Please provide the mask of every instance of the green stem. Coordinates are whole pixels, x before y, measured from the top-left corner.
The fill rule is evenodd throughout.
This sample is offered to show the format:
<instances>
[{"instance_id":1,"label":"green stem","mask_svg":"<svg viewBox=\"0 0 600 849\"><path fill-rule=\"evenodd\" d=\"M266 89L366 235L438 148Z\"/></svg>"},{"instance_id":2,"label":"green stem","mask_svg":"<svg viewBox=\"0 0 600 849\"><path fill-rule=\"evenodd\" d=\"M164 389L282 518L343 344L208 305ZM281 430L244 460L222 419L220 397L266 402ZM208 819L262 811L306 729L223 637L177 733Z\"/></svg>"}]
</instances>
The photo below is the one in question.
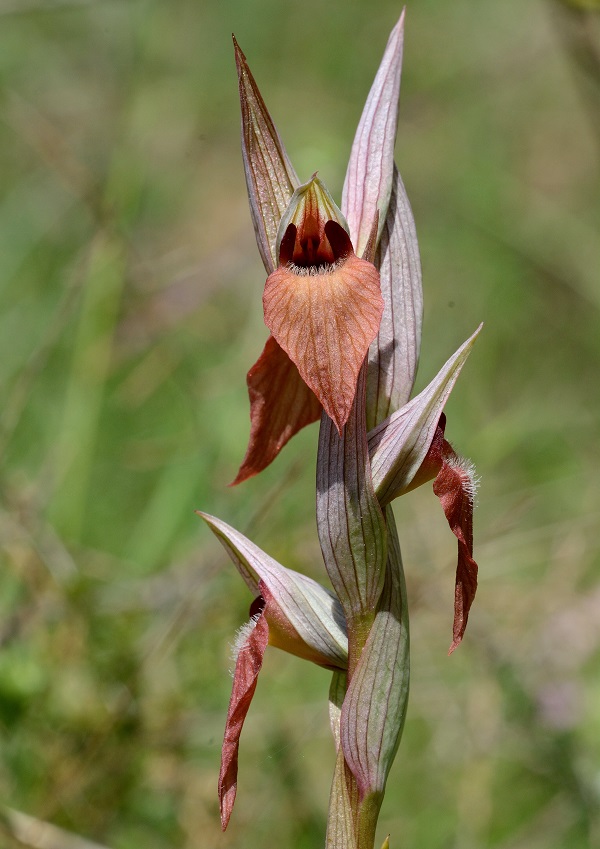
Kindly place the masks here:
<instances>
[{"instance_id":1,"label":"green stem","mask_svg":"<svg viewBox=\"0 0 600 849\"><path fill-rule=\"evenodd\" d=\"M354 618L348 627L348 684L352 678L367 640L375 618L375 612L370 612L359 617Z\"/></svg>"},{"instance_id":2,"label":"green stem","mask_svg":"<svg viewBox=\"0 0 600 849\"><path fill-rule=\"evenodd\" d=\"M356 826L357 849L374 849L375 843L376 829L379 813L383 799L383 793L376 793L367 795L359 805Z\"/></svg>"}]
</instances>

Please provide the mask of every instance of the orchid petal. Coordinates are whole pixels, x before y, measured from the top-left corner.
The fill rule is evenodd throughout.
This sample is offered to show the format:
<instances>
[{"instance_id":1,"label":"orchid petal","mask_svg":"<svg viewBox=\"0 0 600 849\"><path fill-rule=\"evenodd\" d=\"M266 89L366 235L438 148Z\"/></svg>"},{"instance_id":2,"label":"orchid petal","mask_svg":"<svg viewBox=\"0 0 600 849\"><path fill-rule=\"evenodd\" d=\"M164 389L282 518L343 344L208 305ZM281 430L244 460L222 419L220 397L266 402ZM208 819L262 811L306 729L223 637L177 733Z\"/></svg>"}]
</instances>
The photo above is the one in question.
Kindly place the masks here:
<instances>
[{"instance_id":1,"label":"orchid petal","mask_svg":"<svg viewBox=\"0 0 600 849\"><path fill-rule=\"evenodd\" d=\"M380 503L384 505L411 488L432 442L440 415L462 368L481 329L482 324L445 364L431 383L417 396L371 431L368 436L373 482Z\"/></svg>"},{"instance_id":2,"label":"orchid petal","mask_svg":"<svg viewBox=\"0 0 600 849\"><path fill-rule=\"evenodd\" d=\"M261 594L260 584L262 580L279 611L273 615L283 634L282 617L286 619L298 635L303 645L285 646L286 651L306 657L323 666L344 669L347 664L347 641L345 619L340 603L331 592L307 576L284 567L227 523L207 514L199 512L223 546L249 588L256 597Z\"/></svg>"},{"instance_id":3,"label":"orchid petal","mask_svg":"<svg viewBox=\"0 0 600 849\"><path fill-rule=\"evenodd\" d=\"M299 182L298 178L249 68L245 57L234 38L235 57L238 74L242 121L242 151L252 219L258 247L266 270L269 274L276 267L278 258L275 247L279 223Z\"/></svg>"},{"instance_id":4,"label":"orchid petal","mask_svg":"<svg viewBox=\"0 0 600 849\"><path fill-rule=\"evenodd\" d=\"M323 273L295 273L286 266L281 266L267 278L263 298L265 322L278 342L298 368L302 378L318 398L340 432L349 416L355 394L359 370L380 323L383 307L378 274L374 266L351 253ZM345 233L335 222L329 221L325 228L328 238Z\"/></svg>"},{"instance_id":5,"label":"orchid petal","mask_svg":"<svg viewBox=\"0 0 600 849\"><path fill-rule=\"evenodd\" d=\"M328 416L323 416L321 422L317 466L317 523L320 542L326 569L347 618L349 633L355 633L353 627L358 619L362 622L373 615L383 585L386 561L386 531L385 522L373 488L367 445L364 412L366 362L361 370L352 412L340 437Z\"/></svg>"},{"instance_id":6,"label":"orchid petal","mask_svg":"<svg viewBox=\"0 0 600 849\"><path fill-rule=\"evenodd\" d=\"M262 666L263 658L268 642L268 625L263 611L256 619L252 619L247 627L246 638L239 650L234 673L233 687L228 710L221 759L221 766L218 786L221 814L221 823L223 832L227 827L234 805L237 789L238 755L241 731L256 688L258 675Z\"/></svg>"},{"instance_id":7,"label":"orchid petal","mask_svg":"<svg viewBox=\"0 0 600 849\"><path fill-rule=\"evenodd\" d=\"M394 152L402 59L404 20L404 11L391 33L380 65L365 105L354 139L342 194L342 209L348 220L352 240L358 255L362 255L376 210L380 213L379 234L383 229L391 194Z\"/></svg>"},{"instance_id":8,"label":"orchid petal","mask_svg":"<svg viewBox=\"0 0 600 849\"><path fill-rule=\"evenodd\" d=\"M370 430L408 401L412 391L419 359L423 305L420 258L413 214L398 170L394 167L392 194L375 262L380 272L381 290L385 306L378 334L369 349L369 375L367 385L367 429Z\"/></svg>"},{"instance_id":9,"label":"orchid petal","mask_svg":"<svg viewBox=\"0 0 600 849\"><path fill-rule=\"evenodd\" d=\"M232 485L238 484L257 474L270 464L293 435L305 426L319 419L321 412L321 405L312 391L301 378L296 366L271 335L260 357L248 372L247 383L250 402L251 431L246 455Z\"/></svg>"},{"instance_id":10,"label":"orchid petal","mask_svg":"<svg viewBox=\"0 0 600 849\"><path fill-rule=\"evenodd\" d=\"M388 533L388 558L385 582L375 619L348 688L342 708L340 727L342 747L346 761L357 782L361 800L368 795L382 797L389 771L398 747L406 714L409 684L409 638L407 601L399 542L392 510L388 507L386 513Z\"/></svg>"}]
</instances>

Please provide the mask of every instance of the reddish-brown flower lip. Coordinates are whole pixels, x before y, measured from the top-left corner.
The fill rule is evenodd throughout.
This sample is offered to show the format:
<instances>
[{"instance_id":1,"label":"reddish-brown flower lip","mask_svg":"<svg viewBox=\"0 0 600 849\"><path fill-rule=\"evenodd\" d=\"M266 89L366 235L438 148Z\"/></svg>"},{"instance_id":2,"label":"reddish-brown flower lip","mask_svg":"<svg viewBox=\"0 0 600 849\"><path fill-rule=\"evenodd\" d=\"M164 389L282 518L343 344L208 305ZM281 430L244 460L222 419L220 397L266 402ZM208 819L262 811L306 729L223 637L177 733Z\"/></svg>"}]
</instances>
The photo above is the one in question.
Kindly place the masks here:
<instances>
[{"instance_id":1,"label":"reddish-brown flower lip","mask_svg":"<svg viewBox=\"0 0 600 849\"><path fill-rule=\"evenodd\" d=\"M263 298L265 321L278 343L296 365L303 380L316 396L340 432L348 418L354 398L359 371L370 344L377 333L383 309L378 272L371 263L356 257L348 234L338 222L331 220L320 223L312 212L303 217L297 227L293 222L288 225L281 241L278 268L267 278Z\"/></svg>"}]
</instances>

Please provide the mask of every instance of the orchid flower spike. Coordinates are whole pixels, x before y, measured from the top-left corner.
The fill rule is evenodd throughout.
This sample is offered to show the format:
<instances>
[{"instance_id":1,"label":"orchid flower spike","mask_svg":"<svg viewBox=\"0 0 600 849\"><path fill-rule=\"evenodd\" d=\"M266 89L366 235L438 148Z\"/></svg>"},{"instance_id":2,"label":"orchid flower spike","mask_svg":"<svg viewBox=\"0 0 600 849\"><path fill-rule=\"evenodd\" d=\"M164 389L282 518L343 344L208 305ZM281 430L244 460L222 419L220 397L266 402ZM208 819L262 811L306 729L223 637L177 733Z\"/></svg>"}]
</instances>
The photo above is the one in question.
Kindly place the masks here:
<instances>
[{"instance_id":1,"label":"orchid flower spike","mask_svg":"<svg viewBox=\"0 0 600 849\"><path fill-rule=\"evenodd\" d=\"M249 621L239 629L235 645L235 668L222 750L219 789L222 828L227 828L236 796L240 734L253 698L267 645L275 646L333 671L329 712L337 751L327 841L331 849L373 846L377 816L406 715L409 679L408 607L399 542L390 501L431 480L458 545L451 653L462 639L477 586L478 567L473 557L473 512L476 481L473 466L459 457L446 439L444 407L481 328L467 339L419 394L411 398L419 358L422 314L421 268L413 215L394 157L403 44L404 12L390 35L352 143L340 208L316 173L302 185L292 165L241 50L234 39L242 118L242 151L252 219L259 251L267 274L263 297L264 319L270 333L260 357L247 373L251 426L248 449L233 484L243 482L268 466L295 432L321 417L317 470L317 527L324 561L335 595L308 577L285 568L224 521L199 513L224 547L253 596Z\"/></svg>"}]
</instances>

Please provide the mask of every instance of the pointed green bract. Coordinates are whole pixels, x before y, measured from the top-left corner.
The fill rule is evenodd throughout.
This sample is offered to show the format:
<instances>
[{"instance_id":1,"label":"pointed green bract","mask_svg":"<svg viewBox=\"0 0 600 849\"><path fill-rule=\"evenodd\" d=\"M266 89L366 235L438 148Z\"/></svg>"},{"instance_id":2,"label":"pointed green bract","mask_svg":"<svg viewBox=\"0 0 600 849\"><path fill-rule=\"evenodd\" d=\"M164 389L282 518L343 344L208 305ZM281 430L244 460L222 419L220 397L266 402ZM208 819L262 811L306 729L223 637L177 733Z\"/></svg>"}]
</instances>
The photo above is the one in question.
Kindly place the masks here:
<instances>
[{"instance_id":1,"label":"pointed green bract","mask_svg":"<svg viewBox=\"0 0 600 849\"><path fill-rule=\"evenodd\" d=\"M340 739L340 720L341 710L346 691L347 681L347 676L345 672L335 671L332 677L329 693L329 710L330 724L337 754L330 796L330 804L326 842L326 849L357 849L354 821L354 809L358 794L358 789L352 775L345 764Z\"/></svg>"},{"instance_id":2,"label":"pointed green bract","mask_svg":"<svg viewBox=\"0 0 600 849\"><path fill-rule=\"evenodd\" d=\"M248 586L257 598L260 594L260 581L264 582L278 607L303 642L322 658L321 664L345 669L347 662L347 640L344 616L340 603L329 591L307 576L284 567L268 555L244 536L226 523L205 513L199 513L220 541Z\"/></svg>"},{"instance_id":3,"label":"pointed green bract","mask_svg":"<svg viewBox=\"0 0 600 849\"><path fill-rule=\"evenodd\" d=\"M380 503L386 504L409 489L430 448L441 413L462 368L481 329L482 324L445 364L431 383L417 396L375 428L369 432L368 439L373 482Z\"/></svg>"},{"instance_id":4,"label":"pointed green bract","mask_svg":"<svg viewBox=\"0 0 600 849\"><path fill-rule=\"evenodd\" d=\"M277 266L278 258L275 247L279 222L289 203L295 189L300 183L243 54L234 37L235 56L238 74L242 124L242 153L252 219L258 247L266 270L269 274Z\"/></svg>"},{"instance_id":5,"label":"pointed green bract","mask_svg":"<svg viewBox=\"0 0 600 849\"><path fill-rule=\"evenodd\" d=\"M352 148L342 194L342 209L347 218L350 228L350 235L358 255L361 255L367 243L371 226L375 213L379 210L379 236L385 223L392 188L393 160L396 134L403 44L404 11L391 33L380 65L365 105L357 130Z\"/></svg>"},{"instance_id":6,"label":"pointed green bract","mask_svg":"<svg viewBox=\"0 0 600 849\"><path fill-rule=\"evenodd\" d=\"M337 752L330 798L327 826L326 843L326 849L359 849L357 839L354 813L358 807L358 788L355 780L345 762L341 747Z\"/></svg>"},{"instance_id":7,"label":"pointed green bract","mask_svg":"<svg viewBox=\"0 0 600 849\"><path fill-rule=\"evenodd\" d=\"M409 636L407 599L399 543L391 507L386 510L388 529L388 558L385 583L374 622L349 685L342 709L340 727L342 747L346 761L358 784L361 800L371 796L375 801L383 795L388 774L398 747L406 715L409 685Z\"/></svg>"},{"instance_id":8,"label":"pointed green bract","mask_svg":"<svg viewBox=\"0 0 600 849\"><path fill-rule=\"evenodd\" d=\"M317 521L320 543L327 571L346 616L349 634L356 633L357 625L372 620L383 585L387 552L387 535L384 518L373 489L367 444L364 407L366 372L366 364L361 368L354 404L347 423L340 436L329 418L324 414L321 421L317 467Z\"/></svg>"},{"instance_id":9,"label":"pointed green bract","mask_svg":"<svg viewBox=\"0 0 600 849\"><path fill-rule=\"evenodd\" d=\"M410 398L419 361L423 304L420 257L413 214L400 174L395 166L391 198L374 265L379 269L384 309L378 333L369 350L369 367L367 387L367 429L370 430L406 403Z\"/></svg>"}]
</instances>

